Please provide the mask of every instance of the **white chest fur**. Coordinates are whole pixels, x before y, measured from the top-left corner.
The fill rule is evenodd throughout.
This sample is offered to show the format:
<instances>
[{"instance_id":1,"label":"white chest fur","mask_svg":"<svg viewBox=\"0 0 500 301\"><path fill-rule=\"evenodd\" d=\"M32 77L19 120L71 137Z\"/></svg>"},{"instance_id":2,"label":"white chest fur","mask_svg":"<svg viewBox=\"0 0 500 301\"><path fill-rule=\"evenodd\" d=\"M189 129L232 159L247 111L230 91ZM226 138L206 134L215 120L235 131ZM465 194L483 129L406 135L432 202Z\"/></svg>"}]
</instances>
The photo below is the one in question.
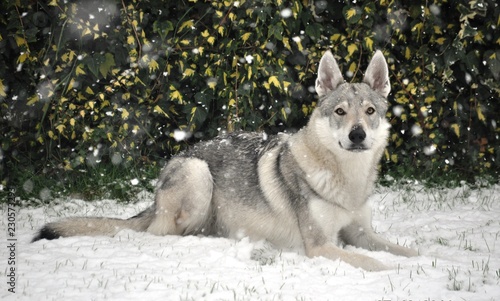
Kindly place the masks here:
<instances>
[{"instance_id":1,"label":"white chest fur","mask_svg":"<svg viewBox=\"0 0 500 301\"><path fill-rule=\"evenodd\" d=\"M307 179L308 183L324 200L337 205L348 210L355 210L361 206L364 205L373 187L373 175L374 171L370 171L370 162L364 162L363 158L356 156L349 162L354 164L336 166L336 168L328 168L329 166L316 167L310 166L307 171Z\"/></svg>"},{"instance_id":2,"label":"white chest fur","mask_svg":"<svg viewBox=\"0 0 500 301\"><path fill-rule=\"evenodd\" d=\"M373 188L376 174L376 162L373 151L360 152L356 153L343 150L339 153L319 156L306 147L300 144L295 144L292 151L300 167L305 174L305 179L311 188L324 200L330 203L351 211L356 210L364 205Z\"/></svg>"}]
</instances>

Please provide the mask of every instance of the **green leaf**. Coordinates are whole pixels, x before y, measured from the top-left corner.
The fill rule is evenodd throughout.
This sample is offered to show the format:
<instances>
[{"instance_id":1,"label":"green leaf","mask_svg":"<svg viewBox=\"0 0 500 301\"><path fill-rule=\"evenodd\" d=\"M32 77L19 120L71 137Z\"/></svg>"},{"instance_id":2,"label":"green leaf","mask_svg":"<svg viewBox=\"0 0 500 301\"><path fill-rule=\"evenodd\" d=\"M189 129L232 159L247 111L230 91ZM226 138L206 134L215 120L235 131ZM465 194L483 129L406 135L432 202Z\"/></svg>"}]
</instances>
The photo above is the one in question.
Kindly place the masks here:
<instances>
[{"instance_id":1,"label":"green leaf","mask_svg":"<svg viewBox=\"0 0 500 301\"><path fill-rule=\"evenodd\" d=\"M360 20L362 16L362 12L360 8L356 6L350 7L347 4L343 9L343 14L346 20L349 25L357 24Z\"/></svg>"},{"instance_id":2,"label":"green leaf","mask_svg":"<svg viewBox=\"0 0 500 301\"><path fill-rule=\"evenodd\" d=\"M194 25L194 21L192 20L188 20L184 22L183 22L180 27L179 26L178 32L182 32L185 28L187 28L191 29Z\"/></svg>"},{"instance_id":3,"label":"green leaf","mask_svg":"<svg viewBox=\"0 0 500 301\"><path fill-rule=\"evenodd\" d=\"M282 88L281 87L279 80L277 76L270 76L268 80L269 85L272 85L278 88Z\"/></svg>"},{"instance_id":4,"label":"green leaf","mask_svg":"<svg viewBox=\"0 0 500 301\"><path fill-rule=\"evenodd\" d=\"M153 23L153 32L159 34L162 40L165 40L169 32L173 31L174 29L172 22L168 21L158 21L158 20Z\"/></svg>"},{"instance_id":5,"label":"green leaf","mask_svg":"<svg viewBox=\"0 0 500 301\"><path fill-rule=\"evenodd\" d=\"M278 23L278 24L271 26L269 30L269 33L277 39L277 40L282 41L283 39L283 32L284 30L282 25L280 24L282 23Z\"/></svg>"},{"instance_id":6,"label":"green leaf","mask_svg":"<svg viewBox=\"0 0 500 301\"><path fill-rule=\"evenodd\" d=\"M7 96L6 91L7 90L3 82L3 79L0 79L0 97L5 97Z\"/></svg>"},{"instance_id":7,"label":"green leaf","mask_svg":"<svg viewBox=\"0 0 500 301\"><path fill-rule=\"evenodd\" d=\"M77 75L84 75L86 74L83 68L83 64L79 64L76 68L75 73Z\"/></svg>"},{"instance_id":8,"label":"green leaf","mask_svg":"<svg viewBox=\"0 0 500 301\"><path fill-rule=\"evenodd\" d=\"M306 31L305 29L307 36L308 36L312 38L319 39L321 34L320 26L321 25L317 23L314 23L306 25Z\"/></svg>"},{"instance_id":9,"label":"green leaf","mask_svg":"<svg viewBox=\"0 0 500 301\"><path fill-rule=\"evenodd\" d=\"M369 37L365 37L364 39L366 47L371 51L373 51L373 39L372 39Z\"/></svg>"},{"instance_id":10,"label":"green leaf","mask_svg":"<svg viewBox=\"0 0 500 301\"><path fill-rule=\"evenodd\" d=\"M192 125L193 126L198 126L202 124L206 119L208 114L206 110L202 107L198 106L192 106L189 113L190 116L189 121Z\"/></svg>"},{"instance_id":11,"label":"green leaf","mask_svg":"<svg viewBox=\"0 0 500 301\"><path fill-rule=\"evenodd\" d=\"M496 50L495 52L491 50L485 52L484 57L484 61L485 61L493 76L496 80L500 80L500 50Z\"/></svg>"},{"instance_id":12,"label":"green leaf","mask_svg":"<svg viewBox=\"0 0 500 301\"><path fill-rule=\"evenodd\" d=\"M99 70L101 74L104 78L106 78L108 74L115 65L115 63L113 55L110 53L106 53L104 62L99 65Z\"/></svg>"},{"instance_id":13,"label":"green leaf","mask_svg":"<svg viewBox=\"0 0 500 301\"><path fill-rule=\"evenodd\" d=\"M246 32L248 33L243 34L241 38L243 42L243 43L247 43L246 42L250 36L251 34L251 32Z\"/></svg>"}]
</instances>

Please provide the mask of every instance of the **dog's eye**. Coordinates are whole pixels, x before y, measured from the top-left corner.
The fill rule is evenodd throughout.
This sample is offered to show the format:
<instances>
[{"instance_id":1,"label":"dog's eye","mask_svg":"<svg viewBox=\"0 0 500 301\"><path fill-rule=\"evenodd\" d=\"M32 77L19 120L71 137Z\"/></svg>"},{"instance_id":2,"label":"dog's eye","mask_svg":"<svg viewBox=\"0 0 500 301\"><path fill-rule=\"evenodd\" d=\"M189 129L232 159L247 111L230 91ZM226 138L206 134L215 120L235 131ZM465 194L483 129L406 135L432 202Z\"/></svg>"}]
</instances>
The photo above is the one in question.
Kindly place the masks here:
<instances>
[{"instance_id":1,"label":"dog's eye","mask_svg":"<svg viewBox=\"0 0 500 301\"><path fill-rule=\"evenodd\" d=\"M375 113L375 109L373 107L369 107L366 111L367 114L370 115L374 114Z\"/></svg>"},{"instance_id":2,"label":"dog's eye","mask_svg":"<svg viewBox=\"0 0 500 301\"><path fill-rule=\"evenodd\" d=\"M346 112L341 108L339 108L335 110L335 112L336 114L341 116L346 114Z\"/></svg>"}]
</instances>

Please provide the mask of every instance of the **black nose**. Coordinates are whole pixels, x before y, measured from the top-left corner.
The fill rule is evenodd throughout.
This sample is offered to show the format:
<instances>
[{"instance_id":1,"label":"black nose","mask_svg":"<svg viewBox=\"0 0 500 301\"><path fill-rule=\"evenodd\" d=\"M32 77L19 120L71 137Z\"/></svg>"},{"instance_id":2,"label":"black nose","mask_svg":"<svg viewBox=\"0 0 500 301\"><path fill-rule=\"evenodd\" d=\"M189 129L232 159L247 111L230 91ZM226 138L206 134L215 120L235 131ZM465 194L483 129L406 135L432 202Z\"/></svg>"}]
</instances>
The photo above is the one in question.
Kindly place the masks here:
<instances>
[{"instance_id":1,"label":"black nose","mask_svg":"<svg viewBox=\"0 0 500 301\"><path fill-rule=\"evenodd\" d=\"M349 139L355 144L359 144L364 141L365 137L366 139L366 134L362 127L358 126L356 128L355 126L349 134Z\"/></svg>"}]
</instances>

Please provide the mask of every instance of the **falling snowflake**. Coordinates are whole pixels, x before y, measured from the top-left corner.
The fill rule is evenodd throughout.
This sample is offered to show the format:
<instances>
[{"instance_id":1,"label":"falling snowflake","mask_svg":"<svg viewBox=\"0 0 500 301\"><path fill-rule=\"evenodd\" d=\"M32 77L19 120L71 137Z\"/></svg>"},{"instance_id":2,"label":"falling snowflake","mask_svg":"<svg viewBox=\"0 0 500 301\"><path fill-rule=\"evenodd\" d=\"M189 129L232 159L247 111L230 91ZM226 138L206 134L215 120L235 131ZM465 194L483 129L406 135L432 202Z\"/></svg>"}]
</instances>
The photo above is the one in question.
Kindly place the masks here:
<instances>
[{"instance_id":1,"label":"falling snowflake","mask_svg":"<svg viewBox=\"0 0 500 301\"><path fill-rule=\"evenodd\" d=\"M177 141L182 141L188 139L191 135L191 133L183 130L175 130L173 134L173 138Z\"/></svg>"}]
</instances>

